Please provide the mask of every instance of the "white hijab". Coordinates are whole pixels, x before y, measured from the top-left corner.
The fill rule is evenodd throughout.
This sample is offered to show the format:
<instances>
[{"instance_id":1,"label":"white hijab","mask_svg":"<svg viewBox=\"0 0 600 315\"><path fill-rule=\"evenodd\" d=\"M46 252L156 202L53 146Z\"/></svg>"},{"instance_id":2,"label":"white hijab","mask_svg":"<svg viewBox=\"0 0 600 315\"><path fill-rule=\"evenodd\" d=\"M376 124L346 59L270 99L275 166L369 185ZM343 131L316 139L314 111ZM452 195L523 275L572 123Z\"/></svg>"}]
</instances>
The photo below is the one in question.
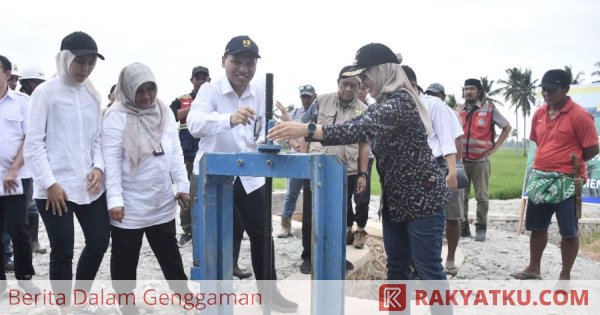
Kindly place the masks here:
<instances>
[{"instance_id":1,"label":"white hijab","mask_svg":"<svg viewBox=\"0 0 600 315\"><path fill-rule=\"evenodd\" d=\"M432 134L432 125L428 110L420 100L417 93L411 85L400 65L395 63L387 63L371 67L363 74L376 85L374 86L379 92L376 99L377 103L381 103L388 95L398 90L406 90L413 98L422 121L427 133L428 139Z\"/></svg>"},{"instance_id":2,"label":"white hijab","mask_svg":"<svg viewBox=\"0 0 600 315\"><path fill-rule=\"evenodd\" d=\"M71 64L76 57L73 53L68 50L62 50L57 54L55 58L58 76L65 83L70 86L84 86L94 98L96 100L99 107L102 101L100 94L96 89L88 77L84 82L80 83L75 81L71 76L69 72L69 68Z\"/></svg>"},{"instance_id":3,"label":"white hijab","mask_svg":"<svg viewBox=\"0 0 600 315\"><path fill-rule=\"evenodd\" d=\"M119 76L115 93L116 102L107 110L107 115L114 111L122 112L127 114L127 124L123 134L123 147L130 161L131 169L132 173L134 173L140 161L159 149L164 130L166 117L166 108L163 102L159 99L155 98L151 106L147 108L141 108L135 105L135 98L138 88L145 83L150 82L156 84L155 78L152 72L147 66L140 63L134 63L122 69Z\"/></svg>"}]
</instances>

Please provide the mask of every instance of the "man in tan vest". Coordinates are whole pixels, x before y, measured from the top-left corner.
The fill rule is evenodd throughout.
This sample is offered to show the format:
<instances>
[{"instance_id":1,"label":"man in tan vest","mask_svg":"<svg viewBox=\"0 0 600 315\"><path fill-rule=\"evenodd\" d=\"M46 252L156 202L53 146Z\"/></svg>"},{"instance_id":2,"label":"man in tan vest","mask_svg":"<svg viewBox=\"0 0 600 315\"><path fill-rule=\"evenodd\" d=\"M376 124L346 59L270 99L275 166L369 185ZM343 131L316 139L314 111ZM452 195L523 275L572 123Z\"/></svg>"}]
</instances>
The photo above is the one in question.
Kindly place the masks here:
<instances>
[{"instance_id":1,"label":"man in tan vest","mask_svg":"<svg viewBox=\"0 0 600 315\"><path fill-rule=\"evenodd\" d=\"M353 223L356 221L359 229L363 231L368 217L368 210L364 213L354 213L352 207L352 196L363 191L366 185L369 149L369 143L332 146L323 146L318 142L310 142L308 153L327 154L334 154L346 163L347 173L347 244L352 245L354 241L354 234L352 230ZM310 122L320 124L340 124L360 115L367 109L367 105L357 98L357 93L361 85L359 77L341 78L341 74L348 70L344 67L338 77L338 91L320 95L319 94L303 118L303 122ZM303 251L301 255L303 261L300 267L300 271L306 274L311 273L311 251L312 210L309 203L305 204L303 211L302 233L303 245ZM352 263L346 261L347 270L353 269ZM358 233L363 237L364 233Z\"/></svg>"}]
</instances>

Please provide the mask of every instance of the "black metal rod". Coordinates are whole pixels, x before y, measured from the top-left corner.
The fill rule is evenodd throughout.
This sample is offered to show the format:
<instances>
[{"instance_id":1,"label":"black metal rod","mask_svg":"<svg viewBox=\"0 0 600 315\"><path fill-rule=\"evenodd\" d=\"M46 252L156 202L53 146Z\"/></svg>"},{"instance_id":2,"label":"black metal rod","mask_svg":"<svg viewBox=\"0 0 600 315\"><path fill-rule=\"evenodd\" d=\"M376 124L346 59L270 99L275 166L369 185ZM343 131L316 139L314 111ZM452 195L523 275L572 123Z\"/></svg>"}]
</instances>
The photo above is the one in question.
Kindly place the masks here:
<instances>
[{"instance_id":1,"label":"black metal rod","mask_svg":"<svg viewBox=\"0 0 600 315\"><path fill-rule=\"evenodd\" d=\"M263 270L264 280L274 280L273 273L274 271L272 267L273 263L272 231L272 178L267 176L265 186L265 208L263 221L264 223L264 245ZM266 83L265 90L266 94L265 127L265 137L268 130L268 121L272 118L273 112L273 73L266 73ZM265 142L266 144L266 137Z\"/></svg>"}]
</instances>

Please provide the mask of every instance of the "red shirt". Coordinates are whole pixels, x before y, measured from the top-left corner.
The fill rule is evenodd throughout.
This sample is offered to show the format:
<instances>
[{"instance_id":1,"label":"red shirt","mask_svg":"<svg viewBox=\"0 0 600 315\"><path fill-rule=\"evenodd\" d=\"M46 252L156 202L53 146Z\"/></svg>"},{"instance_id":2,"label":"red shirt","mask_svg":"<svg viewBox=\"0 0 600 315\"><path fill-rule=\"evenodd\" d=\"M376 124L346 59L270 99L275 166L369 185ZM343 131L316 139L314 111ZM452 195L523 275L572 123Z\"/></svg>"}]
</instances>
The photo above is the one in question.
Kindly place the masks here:
<instances>
[{"instance_id":1,"label":"red shirt","mask_svg":"<svg viewBox=\"0 0 600 315\"><path fill-rule=\"evenodd\" d=\"M580 161L580 173L582 177L586 177L585 168L585 163L582 157L582 149L593 146L598 144L598 138L593 116L578 104L574 102L568 96L568 101L563 107L558 115L551 121L548 113L549 107L546 103L533 115L530 139L538 144L533 165L533 168L544 171L552 171L569 174L573 174L573 164L571 160L571 154L575 153Z\"/></svg>"}]
</instances>

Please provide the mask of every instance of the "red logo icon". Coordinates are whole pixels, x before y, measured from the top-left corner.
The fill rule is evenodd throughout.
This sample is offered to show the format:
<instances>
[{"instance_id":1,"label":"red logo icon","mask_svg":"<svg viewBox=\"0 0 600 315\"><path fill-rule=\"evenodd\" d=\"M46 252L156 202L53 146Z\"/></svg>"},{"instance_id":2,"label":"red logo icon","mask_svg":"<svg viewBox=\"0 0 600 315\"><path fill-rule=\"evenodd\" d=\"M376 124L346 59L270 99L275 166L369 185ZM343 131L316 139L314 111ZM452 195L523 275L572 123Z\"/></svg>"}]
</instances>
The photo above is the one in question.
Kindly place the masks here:
<instances>
[{"instance_id":1,"label":"red logo icon","mask_svg":"<svg viewBox=\"0 0 600 315\"><path fill-rule=\"evenodd\" d=\"M402 311L406 309L406 284L382 284L379 289L379 311Z\"/></svg>"}]
</instances>

